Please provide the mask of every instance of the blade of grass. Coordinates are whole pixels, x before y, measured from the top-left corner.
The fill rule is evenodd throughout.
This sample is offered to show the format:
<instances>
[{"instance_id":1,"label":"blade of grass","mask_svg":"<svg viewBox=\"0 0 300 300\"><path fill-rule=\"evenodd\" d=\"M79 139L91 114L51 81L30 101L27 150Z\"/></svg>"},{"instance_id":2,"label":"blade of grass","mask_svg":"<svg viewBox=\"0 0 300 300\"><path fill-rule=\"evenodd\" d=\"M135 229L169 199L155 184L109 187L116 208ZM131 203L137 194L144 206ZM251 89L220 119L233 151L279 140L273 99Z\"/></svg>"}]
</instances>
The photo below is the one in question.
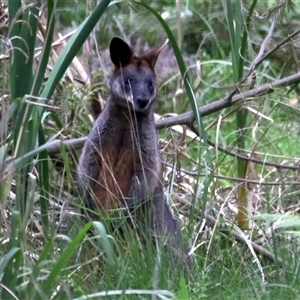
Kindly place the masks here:
<instances>
[{"instance_id":1,"label":"blade of grass","mask_svg":"<svg viewBox=\"0 0 300 300\"><path fill-rule=\"evenodd\" d=\"M13 292L16 285L17 277L14 277L12 270L14 263L14 261L19 261L20 257L21 249L17 247L13 247L2 257L0 265L0 278L2 278L1 283L5 288L2 288L1 297L1 299L15 299L12 295Z\"/></svg>"},{"instance_id":2,"label":"blade of grass","mask_svg":"<svg viewBox=\"0 0 300 300\"><path fill-rule=\"evenodd\" d=\"M67 181L67 185L69 189L71 189L72 183L72 172L70 167L69 158L67 153L66 148L64 144L61 144L61 148L60 146L61 152L61 156L63 160L64 166L64 170L66 175Z\"/></svg>"},{"instance_id":3,"label":"blade of grass","mask_svg":"<svg viewBox=\"0 0 300 300\"><path fill-rule=\"evenodd\" d=\"M34 264L32 268L32 272L31 276L32 278L28 284L25 291L23 291L27 294L22 296L25 296L22 298L27 299L36 299L36 288L33 282L36 282L40 273L41 270L45 268L45 265L49 263L50 265L50 260L49 262L48 258L53 252L54 241L53 239L49 239L44 245L42 252L39 255L38 261Z\"/></svg>"},{"instance_id":4,"label":"blade of grass","mask_svg":"<svg viewBox=\"0 0 300 300\"><path fill-rule=\"evenodd\" d=\"M110 267L114 265L113 253L111 245L107 236L107 234L105 228L102 223L98 222L99 221L94 221L93 224L100 238L101 243L104 251L106 253L107 261Z\"/></svg>"},{"instance_id":5,"label":"blade of grass","mask_svg":"<svg viewBox=\"0 0 300 300\"><path fill-rule=\"evenodd\" d=\"M223 5L226 15L230 39L232 63L233 75L233 79L234 83L238 83L243 78L244 58L247 40L247 34L249 23L245 24L242 9L242 2L239 0L232 4L231 0L224 0ZM237 195L238 208L237 221L240 228L247 228L247 190L246 183L238 185L238 197ZM236 114L237 138L237 142L238 152L245 148L245 136L246 132L245 128L247 120L247 110L239 110ZM248 164L244 160L237 159L237 173L239 178L245 178L247 173L247 168ZM243 36L242 35L242 27L245 25ZM249 13L254 10L253 4ZM247 21L250 22L248 17Z\"/></svg>"},{"instance_id":6,"label":"blade of grass","mask_svg":"<svg viewBox=\"0 0 300 300\"><path fill-rule=\"evenodd\" d=\"M75 56L78 52L106 9L110 2L110 0L102 0L97 6L93 12L77 29L73 36L69 40L61 52L46 83L41 95L42 99L49 99L51 96L55 88ZM42 106L39 110L43 111Z\"/></svg>"},{"instance_id":7,"label":"blade of grass","mask_svg":"<svg viewBox=\"0 0 300 300\"><path fill-rule=\"evenodd\" d=\"M25 162L22 162L27 159L31 159L41 152L48 149L49 147L50 149L52 145L56 145L57 143L57 141L52 141L37 147L31 151L28 152L21 157L14 160L7 164L6 166L0 175L3 176L5 173L10 172L16 167L18 167Z\"/></svg>"},{"instance_id":8,"label":"blade of grass","mask_svg":"<svg viewBox=\"0 0 300 300\"><path fill-rule=\"evenodd\" d=\"M241 69L243 65L243 61L246 56L247 43L248 33L250 29L251 20L255 7L257 3L257 0L253 0L246 19L246 27L243 33L241 48L240 63L239 62L240 67L239 72L241 74L243 74L243 70Z\"/></svg>"},{"instance_id":9,"label":"blade of grass","mask_svg":"<svg viewBox=\"0 0 300 300\"><path fill-rule=\"evenodd\" d=\"M60 54L46 83L41 96L41 102L45 102L45 100L50 98L59 81L78 52L94 27L104 12L111 0L104 0L99 3L94 11L86 21L79 26L76 32L67 43ZM49 184L49 174L46 148L39 156L39 168L42 173L40 182L41 194L40 201L43 227L44 233L47 233L48 228L48 208ZM54 24L54 6L53 1L48 1L48 29L46 37L46 43L44 49L43 58L41 61L39 70L35 79L36 85L33 90L33 92L37 92L40 88L41 81L47 64L47 57L49 56L52 39ZM39 124L33 133L35 137L39 127L39 145L42 146L45 142L42 129ZM36 120L41 120L43 114L44 108L41 106L36 109ZM47 238L47 234L43 235Z\"/></svg>"},{"instance_id":10,"label":"blade of grass","mask_svg":"<svg viewBox=\"0 0 300 300\"><path fill-rule=\"evenodd\" d=\"M21 1L15 0L17 1L10 1L9 5L8 6L9 12L8 17L9 15L9 26L10 30L9 32L9 36L11 39L10 41L12 49L14 49L11 54L12 60L12 65L13 65L10 69L10 78L11 76L10 85L11 95L12 99L16 99L18 96L17 90L18 92L16 77L17 79L18 71L16 65L17 63L14 64L15 60L17 60L17 56L15 56L15 52L21 50L17 50L15 49L19 49L19 40L18 38L20 29L18 28L22 25L16 23L18 14L21 7Z\"/></svg>"},{"instance_id":11,"label":"blade of grass","mask_svg":"<svg viewBox=\"0 0 300 300\"><path fill-rule=\"evenodd\" d=\"M31 95L37 96L40 91L44 77L51 49L51 45L52 41L55 21L54 13L57 1L47 0L47 22L45 39L40 58L39 63L36 70L31 89ZM40 188L40 201L41 219L44 236L45 240L49 237L48 233L49 229L48 208L48 201L50 192L49 175L49 170L48 163L47 159L48 155L46 150L39 153L38 161L39 179L38 183ZM35 108L32 113L32 118L35 123L34 129L38 129L38 140L40 145L45 143L44 132L41 123L42 116L38 114L38 112Z\"/></svg>"},{"instance_id":12,"label":"blade of grass","mask_svg":"<svg viewBox=\"0 0 300 300\"><path fill-rule=\"evenodd\" d=\"M180 300L186 300L190 299L189 292L188 290L186 281L184 277L182 276L181 275L180 282L180 288L179 290L176 294L177 299Z\"/></svg>"},{"instance_id":13,"label":"blade of grass","mask_svg":"<svg viewBox=\"0 0 300 300\"><path fill-rule=\"evenodd\" d=\"M14 256L20 249L21 248L16 247L12 247L2 258L0 264L0 278L4 277L5 276L4 271L6 267L11 260Z\"/></svg>"},{"instance_id":14,"label":"blade of grass","mask_svg":"<svg viewBox=\"0 0 300 300\"><path fill-rule=\"evenodd\" d=\"M176 58L177 62L182 78L184 82L185 89L193 112L196 123L196 127L200 133L201 138L205 147L208 148L207 138L199 112L198 106L195 97L190 81L184 61L177 43L172 31L166 22L157 11L156 11L148 5L143 2L135 2L144 7L154 15L160 23L166 33L173 51ZM199 190L200 184L199 184L201 169L200 164L202 159L202 150L200 146L198 149L198 173L195 186L195 190L190 213L192 219L196 209L194 204L199 196ZM208 194L209 181L212 179L209 177L205 177L204 182L204 187L202 193L202 208L206 207L206 201ZM206 151L204 159L208 164L210 160L209 155L209 151ZM188 230L192 230L191 226Z\"/></svg>"},{"instance_id":15,"label":"blade of grass","mask_svg":"<svg viewBox=\"0 0 300 300\"><path fill-rule=\"evenodd\" d=\"M19 284L21 279L18 276L18 271L21 266L23 262L23 253L21 247L19 247L21 227L20 218L20 213L14 210L11 214L11 230L9 242L7 246L9 250L7 254L6 259L10 258L7 263L3 272L3 276L1 282L7 289L2 289L1 294L1 299L12 299L12 295L7 291L11 291L14 293L16 288Z\"/></svg>"},{"instance_id":16,"label":"blade of grass","mask_svg":"<svg viewBox=\"0 0 300 300\"><path fill-rule=\"evenodd\" d=\"M29 93L32 85L33 73L33 63L34 51L37 29L37 21L40 5L41 7L41 1L37 1L35 5L34 4L28 5L25 9L20 5L19 10L22 10L22 14L17 11L14 17L15 23L10 25L13 27L11 31L10 38L12 45L11 62L10 71L12 75L10 79L11 83L11 96L13 101L17 98L22 98ZM25 129L31 113L32 107L27 105L25 101L21 106L19 112L13 117L14 133L15 155L21 156L28 148L23 146L27 144L22 138L22 134ZM15 6L12 0L9 5ZM11 36L12 32L16 35ZM22 147L19 147L21 143Z\"/></svg>"},{"instance_id":17,"label":"blade of grass","mask_svg":"<svg viewBox=\"0 0 300 300\"><path fill-rule=\"evenodd\" d=\"M47 10L48 12L47 17L46 34L45 38L44 43L40 57L39 63L36 70L35 71L35 75L32 86L31 91L31 95L37 96L40 91L44 78L44 76L49 58L53 36L55 21L55 10L57 1L49 0L47 0Z\"/></svg>"},{"instance_id":18,"label":"blade of grass","mask_svg":"<svg viewBox=\"0 0 300 300\"><path fill-rule=\"evenodd\" d=\"M51 295L53 291L52 290L52 289L55 285L56 278L58 277L60 273L66 266L71 256L74 254L81 243L86 233L88 232L92 225L92 223L88 223L80 230L76 237L72 240L64 251L53 266L52 267L50 273L47 278L42 285L41 288L45 295Z\"/></svg>"},{"instance_id":19,"label":"blade of grass","mask_svg":"<svg viewBox=\"0 0 300 300\"><path fill-rule=\"evenodd\" d=\"M239 31L235 34L241 39L241 44L239 49L240 53L235 56L239 55L238 67L237 74L237 82L242 79L243 75L244 64L244 60L246 53L248 31L249 31L251 20L251 18L257 2L258 1L254 0L251 6L247 16L246 21L244 28L243 37L241 37L241 31ZM243 183L238 186L238 214L237 218L238 224L241 229L248 227L247 216L248 216L247 207L247 188L246 183ZM237 126L238 134L239 135L237 139L239 151L241 149L245 149L245 139L246 131L245 127L247 123L248 110L241 110L236 113L236 122ZM246 178L248 166L248 162L239 159L237 160L238 168L238 177L242 178ZM242 24L244 24L242 14L242 6L241 2L237 1L236 4L237 20L240 24L239 28L242 28Z\"/></svg>"},{"instance_id":20,"label":"blade of grass","mask_svg":"<svg viewBox=\"0 0 300 300\"><path fill-rule=\"evenodd\" d=\"M10 73L11 91L12 102L18 98L22 98L29 93L32 84L33 72L33 61L37 27L37 21L39 10L41 6L41 1L39 0L35 4L30 4L23 8L20 1L10 1L9 6L10 12L14 14L10 16L10 21L11 29L9 35L12 44ZM25 102L27 101L22 101L12 118L13 128L13 134L11 137L14 147L14 157L20 157L29 150L34 147L34 137L30 134L32 129L32 125L29 121L31 113L32 107ZM21 213L21 217L23 216L26 204L27 190L26 178L31 166L29 161L24 160L24 166L20 165L16 170L16 186L20 187L16 190L17 208Z\"/></svg>"},{"instance_id":21,"label":"blade of grass","mask_svg":"<svg viewBox=\"0 0 300 300\"><path fill-rule=\"evenodd\" d=\"M50 185L50 178L48 160L48 155L46 150L44 150L39 153L38 160L39 188L40 186L40 204L41 220L43 231L43 236L46 241L50 237L49 232L49 226L48 209L49 205ZM46 143L44 131L41 125L39 128L39 132L38 136L39 144L42 145Z\"/></svg>"},{"instance_id":22,"label":"blade of grass","mask_svg":"<svg viewBox=\"0 0 300 300\"><path fill-rule=\"evenodd\" d=\"M205 145L207 145L206 138L206 134L204 130L203 126L199 112L198 107L192 87L190 81L185 64L176 40L170 28L164 19L160 15L160 14L148 5L143 2L135 2L144 7L152 13L158 20L162 26L166 33L170 44L174 52L178 65L184 84L188 98L192 108L197 125L196 125L199 130L204 141Z\"/></svg>"}]
</instances>

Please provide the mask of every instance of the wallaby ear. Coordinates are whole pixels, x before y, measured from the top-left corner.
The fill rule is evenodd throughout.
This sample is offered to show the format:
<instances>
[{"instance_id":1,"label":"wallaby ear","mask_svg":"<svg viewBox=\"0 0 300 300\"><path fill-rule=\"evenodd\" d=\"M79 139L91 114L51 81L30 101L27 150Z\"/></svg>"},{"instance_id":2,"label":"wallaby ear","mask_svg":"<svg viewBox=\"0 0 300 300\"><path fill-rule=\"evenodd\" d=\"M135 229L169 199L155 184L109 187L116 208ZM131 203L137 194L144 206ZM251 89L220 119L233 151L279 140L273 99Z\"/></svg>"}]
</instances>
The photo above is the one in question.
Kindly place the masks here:
<instances>
[{"instance_id":1,"label":"wallaby ear","mask_svg":"<svg viewBox=\"0 0 300 300\"><path fill-rule=\"evenodd\" d=\"M133 52L129 45L122 39L118 37L113 37L110 43L110 48L109 46L111 60L116 67L119 68L126 65L132 61L133 57Z\"/></svg>"},{"instance_id":2,"label":"wallaby ear","mask_svg":"<svg viewBox=\"0 0 300 300\"><path fill-rule=\"evenodd\" d=\"M168 38L165 43L160 47L155 49L150 50L144 53L140 56L140 58L148 62L150 66L150 67L154 69L155 65L156 65L157 59L159 55L163 48L167 45L168 41Z\"/></svg>"}]
</instances>

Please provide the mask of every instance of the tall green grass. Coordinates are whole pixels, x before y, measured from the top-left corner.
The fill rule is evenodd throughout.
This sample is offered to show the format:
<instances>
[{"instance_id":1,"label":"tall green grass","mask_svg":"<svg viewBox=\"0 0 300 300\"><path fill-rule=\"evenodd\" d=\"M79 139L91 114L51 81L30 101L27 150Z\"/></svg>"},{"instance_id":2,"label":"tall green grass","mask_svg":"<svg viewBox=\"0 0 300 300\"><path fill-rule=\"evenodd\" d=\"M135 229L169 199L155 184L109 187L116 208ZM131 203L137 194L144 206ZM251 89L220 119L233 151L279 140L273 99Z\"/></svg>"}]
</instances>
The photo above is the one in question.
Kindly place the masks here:
<instances>
[{"instance_id":1,"label":"tall green grass","mask_svg":"<svg viewBox=\"0 0 300 300\"><path fill-rule=\"evenodd\" d=\"M15 205L10 207L10 222L9 241L6 245L7 252L1 263L1 299L33 299L49 297L53 294L57 286L56 282L69 259L75 253L90 225L85 226L72 241L61 255L57 257L57 261L49 260L53 252L54 226L50 224L49 206L50 196L50 181L47 151L45 146L46 140L42 125L45 102L50 99L59 81L95 25L104 12L110 1L101 1L94 11L78 29L59 56L47 81L43 83L49 58L55 23L55 15L56 1L47 0L47 21L43 47L36 66L34 62L35 50L39 18L42 6L42 0L26 5L19 1L12 1L8 2L9 14L9 27L8 38L11 43L9 72L10 80L10 103L9 116L2 119L11 122L11 132L8 136L6 142L8 146L7 150L12 153L12 157L16 162L6 175L2 174L1 189L1 194L7 197L14 179L15 191ZM34 263L30 272L24 272L29 260L25 256L27 244L25 239L28 223L32 215L35 195L39 196L41 221L45 246L43 251L39 255L39 259ZM49 271L45 281L36 290L35 286L45 265ZM6 133L2 132L1 137Z\"/></svg>"},{"instance_id":2,"label":"tall green grass","mask_svg":"<svg viewBox=\"0 0 300 300\"><path fill-rule=\"evenodd\" d=\"M224 10L226 13L226 18L229 32L231 52L232 68L232 73L233 81L236 86L235 89L240 89L239 85L244 75L245 58L252 59L252 56L248 57L246 50L249 45L247 38L251 23L251 18L257 1L253 1L248 13L247 19L244 15L242 1L237 1L233 4L231 0L223 1ZM245 149L245 144L247 132L246 128L248 124L247 117L248 111L242 108L237 110L236 115L236 141L238 149L240 153ZM247 189L246 184L240 184L238 187L238 195L237 199L238 203L238 212L237 219L238 223L241 228L247 228L248 224L246 220L248 215L247 210ZM237 176L240 178L247 178L247 162L237 158Z\"/></svg>"}]
</instances>

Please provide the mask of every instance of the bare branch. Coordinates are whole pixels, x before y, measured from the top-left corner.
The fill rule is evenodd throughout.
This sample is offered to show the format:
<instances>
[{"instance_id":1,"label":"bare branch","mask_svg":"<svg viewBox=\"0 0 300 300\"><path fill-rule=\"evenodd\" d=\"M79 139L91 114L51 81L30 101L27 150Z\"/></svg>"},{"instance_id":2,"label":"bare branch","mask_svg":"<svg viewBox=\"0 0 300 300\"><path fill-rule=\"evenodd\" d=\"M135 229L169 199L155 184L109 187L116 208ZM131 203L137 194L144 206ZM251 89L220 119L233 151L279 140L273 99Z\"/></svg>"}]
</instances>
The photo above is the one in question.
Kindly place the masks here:
<instances>
[{"instance_id":1,"label":"bare branch","mask_svg":"<svg viewBox=\"0 0 300 300\"><path fill-rule=\"evenodd\" d=\"M250 98L256 97L268 94L274 92L274 89L291 85L295 83L300 82L300 72L295 74L276 81L264 84L248 91L241 93L232 97L231 101L228 101L228 97L223 98L212 103L210 103L199 108L199 113L201 117L206 116L223 109L229 107L238 102L242 100L246 101ZM156 122L157 129L169 127L175 125L190 125L194 120L194 116L192 111L176 116L163 119Z\"/></svg>"},{"instance_id":2,"label":"bare branch","mask_svg":"<svg viewBox=\"0 0 300 300\"><path fill-rule=\"evenodd\" d=\"M206 116L225 108L229 107L242 100L247 101L247 99L268 94L274 91L275 88L285 87L291 85L300 81L300 73L297 73L288 77L260 86L232 97L232 101L227 101L227 97L203 106L199 108L199 112L202 117ZM193 112L188 112L178 116L170 117L156 121L156 126L158 129L163 128L170 127L174 125L188 125L191 129L194 118ZM69 151L74 150L78 150L82 148L87 137L82 137L80 138L63 141L60 140L52 141L47 150L49 154L61 153L60 145L64 145ZM217 146L219 150L229 155L253 162L271 166L280 169L300 170L298 166L291 166L281 165L259 160L252 157L251 158L226 150L210 141L209 140L210 145L215 147Z\"/></svg>"},{"instance_id":3,"label":"bare branch","mask_svg":"<svg viewBox=\"0 0 300 300\"><path fill-rule=\"evenodd\" d=\"M232 228L232 225L227 222L224 220L227 224L226 223L224 228L223 226L218 226L219 220L220 219L216 219L212 216L206 213L204 215L204 219L206 220L206 224L211 227L215 227L217 225L219 228L219 232L220 234L228 237L232 236L236 241L246 246L250 243L251 247L252 247L256 254L261 254L264 258L273 263L277 262L282 265L283 264L283 260L279 257L274 257L276 256L272 253L268 251L261 246L250 240L247 241L243 236L238 233L236 229ZM179 202L183 203L186 207L186 205L190 207L192 205L187 201L183 200L179 200ZM203 217L199 214L196 216L197 220L201 221ZM184 215L187 216L190 214L184 210L180 212Z\"/></svg>"},{"instance_id":4,"label":"bare branch","mask_svg":"<svg viewBox=\"0 0 300 300\"><path fill-rule=\"evenodd\" d=\"M79 138L62 141L60 140L52 141L50 146L47 149L48 153L53 154L60 153L61 151L61 145L64 145L67 149L68 151L77 150L81 149L83 146L86 139L86 137L83 137Z\"/></svg>"},{"instance_id":5,"label":"bare branch","mask_svg":"<svg viewBox=\"0 0 300 300\"><path fill-rule=\"evenodd\" d=\"M257 244L250 240L251 245L256 253L261 255L271 262L273 263L277 261L281 264L283 264L283 263L282 259L278 257L276 258L275 259L275 255L265 249L261 246ZM235 230L230 230L230 228L226 229L228 230L220 230L221 233L228 236L231 234L236 241L247 246L247 241ZM217 220L210 215L206 214L205 215L205 219L209 226L214 227L217 222Z\"/></svg>"},{"instance_id":6,"label":"bare branch","mask_svg":"<svg viewBox=\"0 0 300 300\"><path fill-rule=\"evenodd\" d=\"M294 32L290 35L288 35L288 37L283 40L268 52L259 60L256 63L255 67L257 67L259 65L274 52L277 50L287 42L291 40L297 35L300 33L300 29Z\"/></svg>"}]
</instances>

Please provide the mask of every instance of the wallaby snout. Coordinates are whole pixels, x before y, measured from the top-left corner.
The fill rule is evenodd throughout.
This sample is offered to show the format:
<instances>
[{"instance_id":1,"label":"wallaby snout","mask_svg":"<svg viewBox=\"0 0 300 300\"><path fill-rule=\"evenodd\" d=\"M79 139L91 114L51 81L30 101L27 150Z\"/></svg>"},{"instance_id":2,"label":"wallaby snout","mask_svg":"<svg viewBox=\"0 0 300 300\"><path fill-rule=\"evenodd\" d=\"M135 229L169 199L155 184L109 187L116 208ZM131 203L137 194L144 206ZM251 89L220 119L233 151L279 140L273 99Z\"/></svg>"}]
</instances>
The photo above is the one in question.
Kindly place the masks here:
<instances>
[{"instance_id":1,"label":"wallaby snout","mask_svg":"<svg viewBox=\"0 0 300 300\"><path fill-rule=\"evenodd\" d=\"M148 106L150 102L150 99L148 98L138 98L137 101L137 103L140 109L146 109Z\"/></svg>"}]
</instances>

